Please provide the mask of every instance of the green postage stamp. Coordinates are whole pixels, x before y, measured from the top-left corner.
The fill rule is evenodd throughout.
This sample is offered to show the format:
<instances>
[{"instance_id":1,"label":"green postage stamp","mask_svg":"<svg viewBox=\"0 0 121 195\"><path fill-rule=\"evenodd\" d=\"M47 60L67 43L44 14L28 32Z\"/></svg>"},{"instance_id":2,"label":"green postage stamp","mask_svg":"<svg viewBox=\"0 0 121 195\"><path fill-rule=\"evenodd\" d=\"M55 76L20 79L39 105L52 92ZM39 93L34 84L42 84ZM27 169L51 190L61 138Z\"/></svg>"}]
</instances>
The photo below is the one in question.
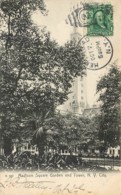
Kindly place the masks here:
<instances>
[{"instance_id":1,"label":"green postage stamp","mask_svg":"<svg viewBox=\"0 0 121 195\"><path fill-rule=\"evenodd\" d=\"M102 35L105 36L109 36L113 35L113 9L112 5L108 4L87 4L87 6L86 10L88 10L88 17L92 18L91 19L91 22L88 26L87 24L87 34L91 36L91 35L94 36Z\"/></svg>"}]
</instances>

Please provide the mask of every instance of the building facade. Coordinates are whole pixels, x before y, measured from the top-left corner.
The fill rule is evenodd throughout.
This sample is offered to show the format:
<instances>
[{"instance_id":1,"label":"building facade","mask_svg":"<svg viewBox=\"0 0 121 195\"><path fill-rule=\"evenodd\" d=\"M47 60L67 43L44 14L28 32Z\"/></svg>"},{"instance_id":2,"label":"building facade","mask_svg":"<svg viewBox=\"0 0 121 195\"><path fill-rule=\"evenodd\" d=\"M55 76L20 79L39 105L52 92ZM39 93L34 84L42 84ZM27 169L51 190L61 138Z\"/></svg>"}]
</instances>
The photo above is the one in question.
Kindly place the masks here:
<instances>
[{"instance_id":1,"label":"building facade","mask_svg":"<svg viewBox=\"0 0 121 195\"><path fill-rule=\"evenodd\" d=\"M76 114L82 114L84 110L87 106L86 90L86 78L77 77L72 84L71 90L70 90L71 92L68 97L68 99L64 104L62 107L62 111L75 113Z\"/></svg>"}]
</instances>

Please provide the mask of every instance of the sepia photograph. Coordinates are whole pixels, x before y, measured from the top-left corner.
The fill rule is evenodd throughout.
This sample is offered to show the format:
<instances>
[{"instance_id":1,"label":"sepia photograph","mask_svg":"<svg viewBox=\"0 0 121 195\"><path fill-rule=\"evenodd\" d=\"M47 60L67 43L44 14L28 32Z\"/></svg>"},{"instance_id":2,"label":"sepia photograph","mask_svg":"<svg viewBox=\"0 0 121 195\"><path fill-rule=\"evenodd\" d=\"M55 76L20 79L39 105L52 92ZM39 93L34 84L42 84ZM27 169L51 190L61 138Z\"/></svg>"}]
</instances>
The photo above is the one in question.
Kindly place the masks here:
<instances>
[{"instance_id":1,"label":"sepia photograph","mask_svg":"<svg viewBox=\"0 0 121 195\"><path fill-rule=\"evenodd\" d=\"M97 0L80 0L0 0L0 195L18 195L19 193L33 195L52 195L56 194L65 195L71 194L74 195L121 195L120 178L121 180L121 53L121 38L120 34L121 24L121 0Z\"/></svg>"}]
</instances>

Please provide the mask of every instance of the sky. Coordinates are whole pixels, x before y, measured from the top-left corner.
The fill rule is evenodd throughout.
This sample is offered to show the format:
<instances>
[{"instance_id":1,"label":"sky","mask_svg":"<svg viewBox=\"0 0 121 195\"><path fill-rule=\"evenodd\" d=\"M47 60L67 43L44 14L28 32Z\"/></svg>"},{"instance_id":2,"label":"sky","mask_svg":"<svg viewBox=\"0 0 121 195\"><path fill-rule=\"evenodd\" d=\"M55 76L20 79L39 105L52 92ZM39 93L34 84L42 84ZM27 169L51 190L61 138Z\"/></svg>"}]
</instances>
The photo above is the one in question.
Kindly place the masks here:
<instances>
[{"instance_id":1,"label":"sky","mask_svg":"<svg viewBox=\"0 0 121 195\"><path fill-rule=\"evenodd\" d=\"M40 12L37 12L34 16L34 21L39 27L44 26L46 26L48 31L50 31L51 35L51 37L57 41L60 45L62 45L69 40L70 40L70 35L73 31L74 30L73 27L67 24L66 24L65 20L70 12L75 8L80 5L80 1L76 0L45 0L46 7L48 11L48 15L47 16L43 16ZM118 56L116 52L113 52L113 57L110 63L105 67L99 70L87 70L87 101L90 107L91 106L94 104L96 104L96 100L98 99L98 95L96 95L96 87L97 83L103 75L107 73L110 67L118 58ZM113 50L118 51L119 48L118 47L115 41L117 37L113 36L109 38L113 46ZM83 37L84 33L84 27L78 27L77 30ZM116 6L117 12L115 18L114 18L116 25L118 25L117 20L119 11L120 12ZM115 28L115 34L119 35L118 34L117 28Z\"/></svg>"}]
</instances>

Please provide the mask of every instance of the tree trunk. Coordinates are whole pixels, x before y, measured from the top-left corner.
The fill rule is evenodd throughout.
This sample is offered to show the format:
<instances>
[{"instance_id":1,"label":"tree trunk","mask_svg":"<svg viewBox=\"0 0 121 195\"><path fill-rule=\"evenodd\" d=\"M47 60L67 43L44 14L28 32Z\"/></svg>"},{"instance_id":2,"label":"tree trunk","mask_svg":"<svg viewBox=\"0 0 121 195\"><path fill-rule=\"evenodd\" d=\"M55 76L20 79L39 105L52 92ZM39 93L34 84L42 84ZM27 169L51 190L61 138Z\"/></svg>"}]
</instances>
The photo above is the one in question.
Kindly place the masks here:
<instances>
[{"instance_id":1,"label":"tree trunk","mask_svg":"<svg viewBox=\"0 0 121 195\"><path fill-rule=\"evenodd\" d=\"M39 157L42 158L44 154L45 144L44 143L40 143L38 147L39 153Z\"/></svg>"},{"instance_id":2,"label":"tree trunk","mask_svg":"<svg viewBox=\"0 0 121 195\"><path fill-rule=\"evenodd\" d=\"M6 136L4 136L3 141L4 154L7 156L11 154L12 152L12 139Z\"/></svg>"}]
</instances>

